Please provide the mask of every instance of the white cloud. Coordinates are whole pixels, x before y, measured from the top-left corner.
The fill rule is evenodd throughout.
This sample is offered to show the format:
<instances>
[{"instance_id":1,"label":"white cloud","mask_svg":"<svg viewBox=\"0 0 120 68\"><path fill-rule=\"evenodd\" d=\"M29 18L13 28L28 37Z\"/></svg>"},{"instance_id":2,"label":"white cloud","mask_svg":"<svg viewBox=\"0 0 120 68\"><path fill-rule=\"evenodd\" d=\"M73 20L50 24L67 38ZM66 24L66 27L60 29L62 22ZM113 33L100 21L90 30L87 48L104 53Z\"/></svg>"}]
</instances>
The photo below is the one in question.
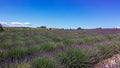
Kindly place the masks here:
<instances>
[{"instance_id":1,"label":"white cloud","mask_svg":"<svg viewBox=\"0 0 120 68\"><path fill-rule=\"evenodd\" d=\"M30 26L30 23L28 22L10 22L9 24L6 22L0 22L0 24L2 24L4 26L17 27L26 27Z\"/></svg>"},{"instance_id":2,"label":"white cloud","mask_svg":"<svg viewBox=\"0 0 120 68\"><path fill-rule=\"evenodd\" d=\"M7 22L0 22L0 24L5 24Z\"/></svg>"},{"instance_id":3,"label":"white cloud","mask_svg":"<svg viewBox=\"0 0 120 68\"><path fill-rule=\"evenodd\" d=\"M10 25L6 22L0 22L0 24L4 27L8 27Z\"/></svg>"},{"instance_id":4,"label":"white cloud","mask_svg":"<svg viewBox=\"0 0 120 68\"><path fill-rule=\"evenodd\" d=\"M26 25L30 25L30 23L29 22L25 22L22 24Z\"/></svg>"},{"instance_id":5,"label":"white cloud","mask_svg":"<svg viewBox=\"0 0 120 68\"><path fill-rule=\"evenodd\" d=\"M27 27L31 24L28 22L12 22L11 21L10 26L15 27Z\"/></svg>"},{"instance_id":6,"label":"white cloud","mask_svg":"<svg viewBox=\"0 0 120 68\"><path fill-rule=\"evenodd\" d=\"M19 26L23 25L23 23L17 22L11 22L11 24L10 22L11 26Z\"/></svg>"},{"instance_id":7,"label":"white cloud","mask_svg":"<svg viewBox=\"0 0 120 68\"><path fill-rule=\"evenodd\" d=\"M119 30L120 27L115 27L113 28L118 28Z\"/></svg>"}]
</instances>

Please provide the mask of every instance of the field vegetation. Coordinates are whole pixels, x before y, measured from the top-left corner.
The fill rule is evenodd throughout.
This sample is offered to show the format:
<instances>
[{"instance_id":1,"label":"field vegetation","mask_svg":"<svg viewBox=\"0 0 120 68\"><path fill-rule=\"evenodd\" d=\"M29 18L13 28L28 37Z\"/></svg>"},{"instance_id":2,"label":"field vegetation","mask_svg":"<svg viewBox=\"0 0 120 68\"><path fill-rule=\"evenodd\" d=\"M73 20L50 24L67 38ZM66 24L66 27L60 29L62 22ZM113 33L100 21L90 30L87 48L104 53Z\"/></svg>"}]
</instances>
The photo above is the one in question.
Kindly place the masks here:
<instances>
[{"instance_id":1,"label":"field vegetation","mask_svg":"<svg viewBox=\"0 0 120 68\"><path fill-rule=\"evenodd\" d=\"M22 28L4 28L5 31L0 32L0 68L94 68L94 65L105 59L110 57L116 54L120 53L120 30L118 29L80 29L82 28L76 29L56 29L54 30L50 29L50 30L43 26L42 28L26 28L28 27Z\"/></svg>"}]
</instances>

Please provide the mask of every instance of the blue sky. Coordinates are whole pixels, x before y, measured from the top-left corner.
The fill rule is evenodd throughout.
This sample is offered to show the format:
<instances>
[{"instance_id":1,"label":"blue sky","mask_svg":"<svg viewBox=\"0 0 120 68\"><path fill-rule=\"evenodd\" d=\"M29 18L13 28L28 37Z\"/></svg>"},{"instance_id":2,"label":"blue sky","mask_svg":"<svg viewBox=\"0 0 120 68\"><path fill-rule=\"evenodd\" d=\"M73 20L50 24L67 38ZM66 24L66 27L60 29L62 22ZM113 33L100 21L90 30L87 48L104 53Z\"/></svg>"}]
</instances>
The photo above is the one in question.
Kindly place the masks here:
<instances>
[{"instance_id":1,"label":"blue sky","mask_svg":"<svg viewBox=\"0 0 120 68\"><path fill-rule=\"evenodd\" d=\"M119 27L120 25L120 0L0 0L0 22L2 23L6 23L10 25L15 25L15 23L25 25L30 23L30 26L33 27L44 26L51 27L68 28L75 28L79 27L86 28L94 28L101 27L106 28Z\"/></svg>"}]
</instances>

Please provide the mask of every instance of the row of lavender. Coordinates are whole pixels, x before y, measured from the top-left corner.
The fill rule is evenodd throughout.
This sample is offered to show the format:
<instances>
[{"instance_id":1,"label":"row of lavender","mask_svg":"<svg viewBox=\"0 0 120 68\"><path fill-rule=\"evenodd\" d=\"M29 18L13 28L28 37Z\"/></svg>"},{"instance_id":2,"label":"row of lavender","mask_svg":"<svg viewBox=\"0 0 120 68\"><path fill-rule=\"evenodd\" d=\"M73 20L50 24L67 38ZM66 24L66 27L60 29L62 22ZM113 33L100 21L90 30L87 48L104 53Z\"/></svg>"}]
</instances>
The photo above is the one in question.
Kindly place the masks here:
<instances>
[{"instance_id":1,"label":"row of lavender","mask_svg":"<svg viewBox=\"0 0 120 68\"><path fill-rule=\"evenodd\" d=\"M120 34L120 30L108 29L101 29L83 30L56 30L38 29L27 29L26 31L25 27L23 30L17 30L1 32L0 35L0 61L1 67L10 68L19 68L17 67L26 68L65 68L76 68L83 67L88 68L93 67L93 65L104 59L109 57L119 52L120 48L119 43L120 38L119 32ZM86 48L81 48L81 46L83 46ZM80 46L80 48L78 47L76 46ZM87 45L89 46L86 46ZM45 55L46 54L48 55Z\"/></svg>"}]
</instances>

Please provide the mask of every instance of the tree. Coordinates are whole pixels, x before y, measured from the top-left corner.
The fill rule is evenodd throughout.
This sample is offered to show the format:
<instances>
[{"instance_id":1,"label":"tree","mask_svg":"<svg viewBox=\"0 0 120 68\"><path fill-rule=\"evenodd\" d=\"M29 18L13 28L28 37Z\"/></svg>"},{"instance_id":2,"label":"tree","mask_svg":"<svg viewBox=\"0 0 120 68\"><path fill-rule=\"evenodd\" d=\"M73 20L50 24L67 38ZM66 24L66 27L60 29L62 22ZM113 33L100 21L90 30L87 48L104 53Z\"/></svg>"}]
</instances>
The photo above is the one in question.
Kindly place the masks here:
<instances>
[{"instance_id":1,"label":"tree","mask_svg":"<svg viewBox=\"0 0 120 68\"><path fill-rule=\"evenodd\" d=\"M4 30L1 24L0 25L0 31L4 31Z\"/></svg>"},{"instance_id":2,"label":"tree","mask_svg":"<svg viewBox=\"0 0 120 68\"><path fill-rule=\"evenodd\" d=\"M98 29L103 29L101 27L97 27L99 28L95 28Z\"/></svg>"},{"instance_id":3,"label":"tree","mask_svg":"<svg viewBox=\"0 0 120 68\"><path fill-rule=\"evenodd\" d=\"M46 29L48 27L44 26L39 27L41 28L45 28Z\"/></svg>"},{"instance_id":4,"label":"tree","mask_svg":"<svg viewBox=\"0 0 120 68\"><path fill-rule=\"evenodd\" d=\"M49 28L49 30L52 30L52 28Z\"/></svg>"},{"instance_id":5,"label":"tree","mask_svg":"<svg viewBox=\"0 0 120 68\"><path fill-rule=\"evenodd\" d=\"M83 28L79 27L78 26L77 30L81 30Z\"/></svg>"},{"instance_id":6,"label":"tree","mask_svg":"<svg viewBox=\"0 0 120 68\"><path fill-rule=\"evenodd\" d=\"M45 26L39 26L41 27L36 27L38 28L47 29L47 27Z\"/></svg>"}]
</instances>

